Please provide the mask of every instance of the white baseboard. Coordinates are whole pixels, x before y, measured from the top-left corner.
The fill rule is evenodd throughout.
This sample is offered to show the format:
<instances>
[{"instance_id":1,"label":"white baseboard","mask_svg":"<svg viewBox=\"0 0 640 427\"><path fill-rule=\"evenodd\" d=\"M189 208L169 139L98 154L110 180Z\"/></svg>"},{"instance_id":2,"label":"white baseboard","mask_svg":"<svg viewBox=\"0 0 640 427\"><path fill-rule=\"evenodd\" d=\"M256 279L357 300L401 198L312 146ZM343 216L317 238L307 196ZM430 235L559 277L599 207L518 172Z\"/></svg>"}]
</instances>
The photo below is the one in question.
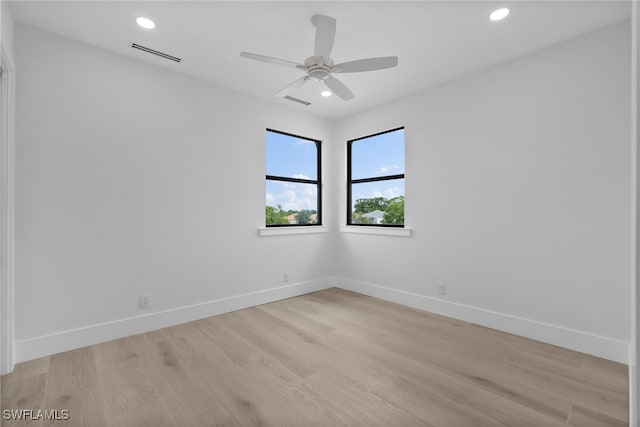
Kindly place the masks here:
<instances>
[{"instance_id":1,"label":"white baseboard","mask_svg":"<svg viewBox=\"0 0 640 427\"><path fill-rule=\"evenodd\" d=\"M569 349L622 363L629 364L629 343L581 331L484 309L400 290L340 277L336 277L328 281L336 287L374 297L426 311L461 320Z\"/></svg>"},{"instance_id":2,"label":"white baseboard","mask_svg":"<svg viewBox=\"0 0 640 427\"><path fill-rule=\"evenodd\" d=\"M22 362L116 339L180 324L296 296L324 289L330 287L328 279L324 278L310 281L233 296L149 314L102 323L23 340L15 341L15 359L16 363Z\"/></svg>"},{"instance_id":3,"label":"white baseboard","mask_svg":"<svg viewBox=\"0 0 640 427\"><path fill-rule=\"evenodd\" d=\"M112 321L27 339L15 342L15 362L18 363L82 347L171 326L325 289L333 286L430 312L480 325L626 364L629 363L629 347L628 343L580 331L484 309L341 277L329 277L321 279L253 292L129 318Z\"/></svg>"}]
</instances>

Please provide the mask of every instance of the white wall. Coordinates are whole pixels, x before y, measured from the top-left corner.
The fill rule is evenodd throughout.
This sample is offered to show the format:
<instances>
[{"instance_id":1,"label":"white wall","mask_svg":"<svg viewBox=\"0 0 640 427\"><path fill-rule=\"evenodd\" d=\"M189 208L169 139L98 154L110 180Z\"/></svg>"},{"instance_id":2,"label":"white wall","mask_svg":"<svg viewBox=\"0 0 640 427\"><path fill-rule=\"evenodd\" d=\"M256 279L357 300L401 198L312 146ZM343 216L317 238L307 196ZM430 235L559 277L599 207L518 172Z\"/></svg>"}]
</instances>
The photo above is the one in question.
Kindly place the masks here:
<instances>
[{"instance_id":1,"label":"white wall","mask_svg":"<svg viewBox=\"0 0 640 427\"><path fill-rule=\"evenodd\" d=\"M286 296L327 286L322 280L331 274L330 258L332 239L330 234L258 237L258 227L264 226L264 140L267 127L326 141L323 150L329 154L332 123L263 101L19 24L16 29L17 101L16 337L18 361L107 339ZM152 305L146 310L137 309L137 297L148 294ZM166 313L140 319L130 318L153 312ZM290 272L290 284L283 283L284 272ZM283 290L273 288L300 284ZM330 212L331 201L324 202Z\"/></svg>"},{"instance_id":2,"label":"white wall","mask_svg":"<svg viewBox=\"0 0 640 427\"><path fill-rule=\"evenodd\" d=\"M1 28L0 35L2 42L3 46L12 53L14 48L14 27L15 25L12 11L9 2L0 2L0 24Z\"/></svg>"},{"instance_id":3,"label":"white wall","mask_svg":"<svg viewBox=\"0 0 640 427\"><path fill-rule=\"evenodd\" d=\"M335 174L345 180L345 140L404 125L406 129L406 225L414 229L414 237L404 238L341 233L335 259L342 286L572 348L623 361L628 359L629 326L630 234L630 26L626 22L481 71L339 122L335 134ZM345 190L341 184L336 214L345 222ZM446 284L448 293L443 298L436 294L438 281Z\"/></svg>"}]
</instances>

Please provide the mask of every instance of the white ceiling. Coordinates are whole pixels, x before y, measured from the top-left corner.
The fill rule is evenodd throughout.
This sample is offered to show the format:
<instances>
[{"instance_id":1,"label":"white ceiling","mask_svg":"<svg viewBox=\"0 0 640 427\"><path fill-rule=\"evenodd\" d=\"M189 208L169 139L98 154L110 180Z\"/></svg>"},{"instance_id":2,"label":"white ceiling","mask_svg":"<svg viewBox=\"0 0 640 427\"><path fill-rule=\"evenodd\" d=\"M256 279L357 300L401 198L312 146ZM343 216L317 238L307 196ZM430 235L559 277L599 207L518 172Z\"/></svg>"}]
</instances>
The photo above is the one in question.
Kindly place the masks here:
<instances>
[{"instance_id":1,"label":"white ceiling","mask_svg":"<svg viewBox=\"0 0 640 427\"><path fill-rule=\"evenodd\" d=\"M314 2L306 1L287 2L155 1L13 1L12 7L15 20L147 62L193 76L289 107L332 119L345 117L416 91L629 18L631 2L627 1L476 1L351 2L333 1ZM309 19L317 12L337 19L336 38L332 58L338 63L367 57L397 55L400 61L397 68L365 73L337 75L355 94L355 98L346 102L335 96L323 99L319 94L322 83L311 82L290 95L312 103L306 107L272 95L303 74L297 70L253 61L240 57L240 51L246 51L301 62L313 54L315 29ZM178 64L132 49L131 41L182 58L183 62ZM489 22L488 15L493 9L507 5L511 10L509 17L501 22ZM156 22L155 30L143 30L134 23L137 16L147 16Z\"/></svg>"}]
</instances>

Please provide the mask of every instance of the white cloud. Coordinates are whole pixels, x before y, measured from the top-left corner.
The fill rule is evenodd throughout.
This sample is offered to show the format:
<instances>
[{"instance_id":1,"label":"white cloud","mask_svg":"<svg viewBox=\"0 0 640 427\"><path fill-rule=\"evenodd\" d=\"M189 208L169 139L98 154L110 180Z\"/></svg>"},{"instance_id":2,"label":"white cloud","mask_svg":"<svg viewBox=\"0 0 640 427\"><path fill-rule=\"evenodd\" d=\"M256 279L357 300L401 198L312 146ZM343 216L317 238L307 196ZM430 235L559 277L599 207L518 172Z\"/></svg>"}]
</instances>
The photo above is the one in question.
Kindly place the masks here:
<instances>
[{"instance_id":1,"label":"white cloud","mask_svg":"<svg viewBox=\"0 0 640 427\"><path fill-rule=\"evenodd\" d=\"M286 203L295 203L297 198L297 195L295 191L291 190L285 190L279 195L281 200Z\"/></svg>"},{"instance_id":2,"label":"white cloud","mask_svg":"<svg viewBox=\"0 0 640 427\"><path fill-rule=\"evenodd\" d=\"M401 195L401 189L398 187L391 187L393 188L389 188L384 191L384 197L388 198L388 199L396 197Z\"/></svg>"},{"instance_id":3,"label":"white cloud","mask_svg":"<svg viewBox=\"0 0 640 427\"><path fill-rule=\"evenodd\" d=\"M403 195L402 188L397 186L393 186L395 187L391 187L384 189L374 189L367 193L363 192L359 192L355 195L354 200L365 198L370 198L383 197L387 199L390 199L398 196Z\"/></svg>"},{"instance_id":4,"label":"white cloud","mask_svg":"<svg viewBox=\"0 0 640 427\"><path fill-rule=\"evenodd\" d=\"M269 192L267 192L266 195L266 204L269 205L273 206L275 199L274 195Z\"/></svg>"},{"instance_id":5,"label":"white cloud","mask_svg":"<svg viewBox=\"0 0 640 427\"><path fill-rule=\"evenodd\" d=\"M313 210L317 210L317 188L315 185L311 185L295 183L283 182L281 185L282 191L277 191L267 192L266 200L267 205L274 206L280 205L283 210L294 210L298 211L304 209Z\"/></svg>"},{"instance_id":6,"label":"white cloud","mask_svg":"<svg viewBox=\"0 0 640 427\"><path fill-rule=\"evenodd\" d=\"M399 171L400 167L396 164L391 164L393 165L382 166L378 169L378 173L384 174L388 174L392 172Z\"/></svg>"},{"instance_id":7,"label":"white cloud","mask_svg":"<svg viewBox=\"0 0 640 427\"><path fill-rule=\"evenodd\" d=\"M299 138L296 138L294 141L295 144L298 145L315 144L315 142L313 141L308 140Z\"/></svg>"}]
</instances>

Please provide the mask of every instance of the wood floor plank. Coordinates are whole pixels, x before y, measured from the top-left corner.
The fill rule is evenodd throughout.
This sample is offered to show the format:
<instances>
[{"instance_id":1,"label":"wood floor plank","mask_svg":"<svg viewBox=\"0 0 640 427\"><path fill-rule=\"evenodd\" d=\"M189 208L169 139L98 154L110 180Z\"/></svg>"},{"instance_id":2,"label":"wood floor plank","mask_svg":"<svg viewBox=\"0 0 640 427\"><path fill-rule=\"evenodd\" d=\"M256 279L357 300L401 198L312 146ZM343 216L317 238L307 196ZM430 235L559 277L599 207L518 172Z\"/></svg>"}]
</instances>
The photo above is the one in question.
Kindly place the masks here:
<instances>
[{"instance_id":1,"label":"wood floor plank","mask_svg":"<svg viewBox=\"0 0 640 427\"><path fill-rule=\"evenodd\" d=\"M98 380L93 347L86 347L66 352L51 356L49 365L48 376L48 389L55 386L61 392L81 390L97 386Z\"/></svg>"},{"instance_id":2,"label":"wood floor plank","mask_svg":"<svg viewBox=\"0 0 640 427\"><path fill-rule=\"evenodd\" d=\"M136 412L141 405L149 401L154 402L158 400L157 392L149 377L148 372L154 370L155 366L144 366L139 354L133 343L133 336L93 346L94 350L100 387L100 392L107 421L121 414Z\"/></svg>"},{"instance_id":3,"label":"wood floor plank","mask_svg":"<svg viewBox=\"0 0 640 427\"><path fill-rule=\"evenodd\" d=\"M50 357L43 357L27 362L19 363L15 365L14 370L9 376L21 378L24 378L39 374L48 373L50 361Z\"/></svg>"},{"instance_id":4,"label":"wood floor plank","mask_svg":"<svg viewBox=\"0 0 640 427\"><path fill-rule=\"evenodd\" d=\"M567 425L553 417L547 415L547 411L540 411L533 409L529 406L520 405L514 400L480 389L471 394L466 404L473 412L480 413L495 421L496 425L527 427L559 427Z\"/></svg>"},{"instance_id":5,"label":"wood floor plank","mask_svg":"<svg viewBox=\"0 0 640 427\"><path fill-rule=\"evenodd\" d=\"M47 397L44 404L44 408L56 410L60 411L60 417L54 417L53 419L43 420L42 426L57 426L80 427L90 426L95 427L102 427L107 425L104 415L104 409L98 387L94 386L78 390L67 390L63 391L57 390L52 384L52 387L47 386ZM63 410L68 411L68 419L61 414Z\"/></svg>"},{"instance_id":6,"label":"wood floor plank","mask_svg":"<svg viewBox=\"0 0 640 427\"><path fill-rule=\"evenodd\" d=\"M585 354L583 358L584 361L582 367L584 371L594 376L599 380L605 381L609 383L613 382L618 384L618 388L621 390L628 390L628 366L621 363L618 363L606 360Z\"/></svg>"},{"instance_id":7,"label":"wood floor plank","mask_svg":"<svg viewBox=\"0 0 640 427\"><path fill-rule=\"evenodd\" d=\"M2 409L11 411L28 410L37 410L43 408L46 388L47 374L45 373L27 376L22 376L19 372L3 376L2 387ZM12 419L8 420L3 420L3 425L12 426L42 426L41 421L33 421L22 419Z\"/></svg>"},{"instance_id":8,"label":"wood floor plank","mask_svg":"<svg viewBox=\"0 0 640 427\"><path fill-rule=\"evenodd\" d=\"M193 328L192 335L182 337L185 342L178 347L191 367L203 367L195 370L200 373L200 377L209 383L215 382L216 386L213 390L219 400L232 414L233 419L242 425L267 424L278 425L282 423L296 425L311 425L315 421L323 419L325 411L317 406L314 399L299 387L302 380L274 358L267 353L261 353L251 362L241 365L235 363L220 346L207 339L198 339L202 329ZM325 425L330 424L325 420Z\"/></svg>"},{"instance_id":9,"label":"wood floor plank","mask_svg":"<svg viewBox=\"0 0 640 427\"><path fill-rule=\"evenodd\" d=\"M171 412L174 418L190 425L222 425L231 423L231 415L217 400L215 395L211 392L209 384L202 381L200 376L190 375L189 371L193 369L179 352L174 344L175 340L169 340L154 342L144 335L135 336L134 346L144 365L157 367L149 375L150 380L153 384L165 411Z\"/></svg>"},{"instance_id":10,"label":"wood floor plank","mask_svg":"<svg viewBox=\"0 0 640 427\"><path fill-rule=\"evenodd\" d=\"M219 320L222 324L227 326L236 334L248 342L253 343L262 350L278 360L286 366L297 375L303 378L309 375L315 371L315 366L303 357L294 357L299 350L289 342L283 339L258 323L253 323L247 319L246 312L240 311L231 314L220 316Z\"/></svg>"},{"instance_id":11,"label":"wood floor plank","mask_svg":"<svg viewBox=\"0 0 640 427\"><path fill-rule=\"evenodd\" d=\"M438 393L429 387L422 387L408 380L404 380L391 387L381 389L375 392L392 404L404 409L409 413L416 414L421 419L432 425L442 426L447 425L458 426L477 426L492 427L496 425L495 421L478 412L456 402Z\"/></svg>"},{"instance_id":12,"label":"wood floor plank","mask_svg":"<svg viewBox=\"0 0 640 427\"><path fill-rule=\"evenodd\" d=\"M338 417L336 421L339 425L370 426L383 426L392 425L413 426L428 425L423 418L402 408L374 393L362 390L357 384L342 376L320 371L313 374L308 378L305 384L318 395L323 405L333 408ZM337 400L342 405L334 405Z\"/></svg>"},{"instance_id":13,"label":"wood floor plank","mask_svg":"<svg viewBox=\"0 0 640 427\"><path fill-rule=\"evenodd\" d=\"M429 368L437 370L459 380L502 397L523 406L534 410L563 422L567 419L571 406L571 402L559 396L552 396L537 388L532 387L525 382L518 382L508 375L498 371L483 368L478 359L461 359L459 354L443 353L435 349L431 349L420 342L408 342L393 338L386 338L390 349L401 353L410 359ZM421 372L418 368L414 372Z\"/></svg>"},{"instance_id":14,"label":"wood floor plank","mask_svg":"<svg viewBox=\"0 0 640 427\"><path fill-rule=\"evenodd\" d=\"M69 410L69 419L56 419L43 422L43 426L76 426L81 427L89 425L98 427L106 425L103 406L98 387L98 378L93 346L79 349L51 356L47 381L44 408L51 410Z\"/></svg>"},{"instance_id":15,"label":"wood floor plank","mask_svg":"<svg viewBox=\"0 0 640 427\"><path fill-rule=\"evenodd\" d=\"M577 427L619 427L628 426L628 422L612 417L579 405L574 405L569 418L568 423L569 425Z\"/></svg>"},{"instance_id":16,"label":"wood floor plank","mask_svg":"<svg viewBox=\"0 0 640 427\"><path fill-rule=\"evenodd\" d=\"M476 426L560 427L564 426L628 426L627 366L617 363L339 289L334 288L67 352L17 365L14 373L2 377L2 408L7 409L69 409L71 418L66 421L14 421L6 425L115 427L166 426L419 426L431 427Z\"/></svg>"},{"instance_id":17,"label":"wood floor plank","mask_svg":"<svg viewBox=\"0 0 640 427\"><path fill-rule=\"evenodd\" d=\"M259 360L260 356L260 350L253 345L249 343L237 334L217 321L218 317L216 320L210 319L194 322L194 328L201 332L203 338L212 344L229 359L235 364L239 366L244 366L253 361Z\"/></svg>"},{"instance_id":18,"label":"wood floor plank","mask_svg":"<svg viewBox=\"0 0 640 427\"><path fill-rule=\"evenodd\" d=\"M538 367L509 361L501 361L498 367L496 362L481 361L481 363L495 370L499 370L519 382L528 384L559 398L561 397L584 406L589 407L616 418L628 420L628 396L627 392L614 391L607 388L605 383L599 384L593 380L583 381L580 378L558 372L553 373Z\"/></svg>"},{"instance_id":19,"label":"wood floor plank","mask_svg":"<svg viewBox=\"0 0 640 427\"><path fill-rule=\"evenodd\" d=\"M333 332L335 328L325 324L310 317L308 317L298 313L290 307L291 303L287 304L283 304L279 303L267 304L259 306L260 309L275 316L292 325L300 325L305 330L317 335L322 335L328 332ZM290 302L286 300L282 302Z\"/></svg>"},{"instance_id":20,"label":"wood floor plank","mask_svg":"<svg viewBox=\"0 0 640 427\"><path fill-rule=\"evenodd\" d=\"M215 402L215 409L211 408L211 416L219 420L228 416L227 421L217 421L211 425L266 425L270 424L263 416L260 410L254 403L255 396L250 377L244 368L239 368L229 360L225 360L225 356L216 348L206 349L206 342L193 344L197 347L188 351L185 361L191 366L188 375L189 379L205 385L207 398ZM181 346L184 352L185 345Z\"/></svg>"}]
</instances>

